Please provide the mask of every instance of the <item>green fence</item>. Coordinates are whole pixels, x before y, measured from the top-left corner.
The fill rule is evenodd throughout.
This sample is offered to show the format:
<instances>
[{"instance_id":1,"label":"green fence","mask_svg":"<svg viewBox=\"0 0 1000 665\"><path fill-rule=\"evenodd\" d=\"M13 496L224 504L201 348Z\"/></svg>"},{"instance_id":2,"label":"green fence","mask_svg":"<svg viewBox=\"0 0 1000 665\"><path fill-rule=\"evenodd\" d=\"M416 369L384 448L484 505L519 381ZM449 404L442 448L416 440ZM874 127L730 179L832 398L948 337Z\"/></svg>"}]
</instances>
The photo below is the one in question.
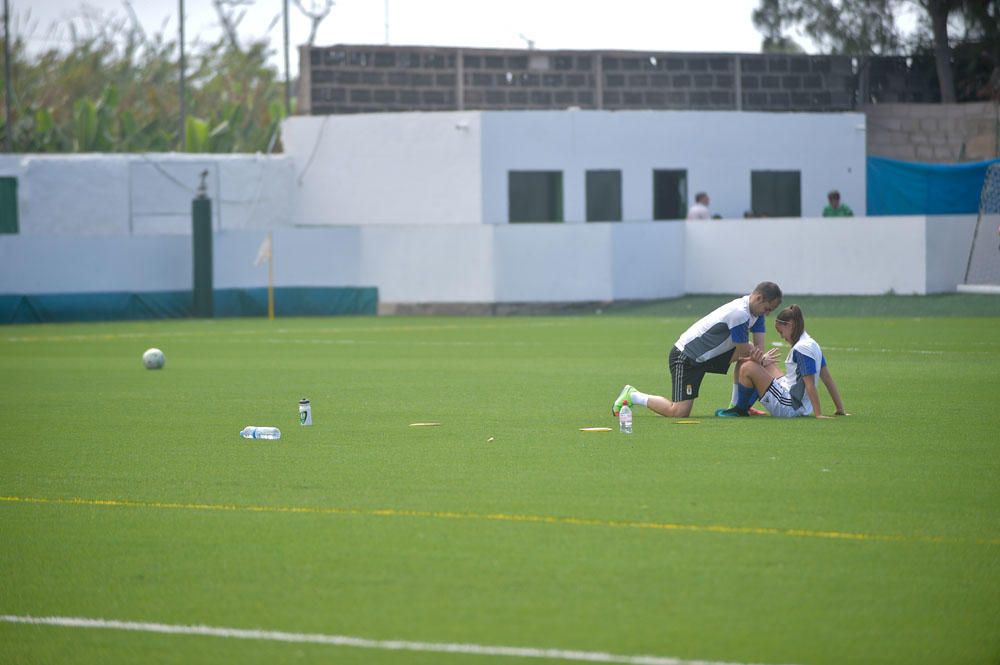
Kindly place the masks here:
<instances>
[{"instance_id":1,"label":"green fence","mask_svg":"<svg viewBox=\"0 0 1000 665\"><path fill-rule=\"evenodd\" d=\"M195 316L192 291L136 292L26 295L0 295L0 324L180 318ZM377 313L378 291L376 287L283 287L274 289L275 316L373 315ZM267 316L267 290L263 288L214 290L213 313L215 317L244 317Z\"/></svg>"}]
</instances>

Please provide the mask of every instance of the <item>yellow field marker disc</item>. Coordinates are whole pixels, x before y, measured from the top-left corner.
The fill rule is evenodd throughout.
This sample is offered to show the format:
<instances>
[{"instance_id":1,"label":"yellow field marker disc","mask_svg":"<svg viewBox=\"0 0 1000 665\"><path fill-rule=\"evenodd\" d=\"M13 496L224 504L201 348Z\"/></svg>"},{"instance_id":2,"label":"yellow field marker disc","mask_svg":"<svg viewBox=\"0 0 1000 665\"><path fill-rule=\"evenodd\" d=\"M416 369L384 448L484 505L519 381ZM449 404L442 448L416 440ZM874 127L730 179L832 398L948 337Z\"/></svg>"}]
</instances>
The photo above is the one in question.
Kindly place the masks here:
<instances>
[{"instance_id":1,"label":"yellow field marker disc","mask_svg":"<svg viewBox=\"0 0 1000 665\"><path fill-rule=\"evenodd\" d=\"M687 425L694 424L700 424L700 421L696 420L678 420L674 422L676 423L675 424Z\"/></svg>"},{"instance_id":2,"label":"yellow field marker disc","mask_svg":"<svg viewBox=\"0 0 1000 665\"><path fill-rule=\"evenodd\" d=\"M584 432L608 432L613 431L608 427L585 427L578 430Z\"/></svg>"},{"instance_id":3,"label":"yellow field marker disc","mask_svg":"<svg viewBox=\"0 0 1000 665\"><path fill-rule=\"evenodd\" d=\"M439 426L442 424L438 422L417 422L415 423L410 423L408 427L432 427Z\"/></svg>"}]
</instances>

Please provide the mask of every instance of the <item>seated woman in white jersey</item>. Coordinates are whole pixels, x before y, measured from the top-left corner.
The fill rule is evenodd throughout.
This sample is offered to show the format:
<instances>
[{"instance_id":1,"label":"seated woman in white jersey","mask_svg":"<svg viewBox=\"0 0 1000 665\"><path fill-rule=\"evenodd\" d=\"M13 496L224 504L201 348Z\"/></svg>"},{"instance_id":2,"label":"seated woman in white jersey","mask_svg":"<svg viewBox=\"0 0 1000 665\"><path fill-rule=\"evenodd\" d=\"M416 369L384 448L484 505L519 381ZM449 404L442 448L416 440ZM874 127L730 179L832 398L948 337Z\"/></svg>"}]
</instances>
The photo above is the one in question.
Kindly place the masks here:
<instances>
[{"instance_id":1,"label":"seated woman in white jersey","mask_svg":"<svg viewBox=\"0 0 1000 665\"><path fill-rule=\"evenodd\" d=\"M622 406L626 404L643 406L665 417L687 417L691 413L693 402L698 396L701 383L706 373L727 374L730 364L750 357L754 348L760 349L764 346L765 316L780 306L782 295L779 286L772 282L760 282L752 293L723 305L696 322L681 335L669 352L669 366L672 382L672 399L657 395L643 393L628 385L623 388L612 407L612 415L617 417Z\"/></svg>"},{"instance_id":2,"label":"seated woman in white jersey","mask_svg":"<svg viewBox=\"0 0 1000 665\"><path fill-rule=\"evenodd\" d=\"M837 386L827 366L827 362L818 343L805 331L804 318L798 305L792 305L778 313L775 322L775 330L792 347L785 361L784 375L768 357L757 348L752 354L753 361L744 363L739 370L738 398L735 406L717 411L716 416L727 417L747 416L750 406L759 399L772 416L783 417L814 416L818 418L830 418L822 414L816 380L817 375L828 390L836 409L834 415L847 415Z\"/></svg>"}]
</instances>

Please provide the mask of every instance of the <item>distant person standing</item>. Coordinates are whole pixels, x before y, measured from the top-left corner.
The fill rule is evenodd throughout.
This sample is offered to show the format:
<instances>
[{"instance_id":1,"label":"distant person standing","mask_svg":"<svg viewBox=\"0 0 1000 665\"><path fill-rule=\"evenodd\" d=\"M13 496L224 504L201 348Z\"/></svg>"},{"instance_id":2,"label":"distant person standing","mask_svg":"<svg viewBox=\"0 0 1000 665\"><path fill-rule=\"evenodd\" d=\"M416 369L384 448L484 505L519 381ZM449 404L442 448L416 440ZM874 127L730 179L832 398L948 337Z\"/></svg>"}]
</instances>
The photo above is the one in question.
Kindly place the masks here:
<instances>
[{"instance_id":1,"label":"distant person standing","mask_svg":"<svg viewBox=\"0 0 1000 665\"><path fill-rule=\"evenodd\" d=\"M853 217L854 214L850 207L841 203L840 194L838 190L831 190L828 194L828 200L829 204L823 209L822 217Z\"/></svg>"},{"instance_id":2,"label":"distant person standing","mask_svg":"<svg viewBox=\"0 0 1000 665\"><path fill-rule=\"evenodd\" d=\"M695 203L690 207L687 215L687 219L710 219L711 215L708 207L710 200L706 192L698 192L695 196Z\"/></svg>"}]
</instances>

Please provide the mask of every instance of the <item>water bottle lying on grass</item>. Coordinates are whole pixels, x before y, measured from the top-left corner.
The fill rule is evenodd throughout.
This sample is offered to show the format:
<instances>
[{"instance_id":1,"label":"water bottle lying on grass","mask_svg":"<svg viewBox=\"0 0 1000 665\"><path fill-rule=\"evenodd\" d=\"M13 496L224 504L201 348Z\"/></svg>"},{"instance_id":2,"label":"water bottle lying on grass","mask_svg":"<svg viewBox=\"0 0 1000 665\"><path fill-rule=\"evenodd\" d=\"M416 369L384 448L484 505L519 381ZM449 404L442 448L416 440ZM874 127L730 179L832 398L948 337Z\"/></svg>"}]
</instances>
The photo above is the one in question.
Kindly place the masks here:
<instances>
[{"instance_id":1,"label":"water bottle lying on grass","mask_svg":"<svg viewBox=\"0 0 1000 665\"><path fill-rule=\"evenodd\" d=\"M277 427L246 426L240 433L241 436L246 439L264 439L273 440L280 439L281 435L280 431Z\"/></svg>"}]
</instances>

